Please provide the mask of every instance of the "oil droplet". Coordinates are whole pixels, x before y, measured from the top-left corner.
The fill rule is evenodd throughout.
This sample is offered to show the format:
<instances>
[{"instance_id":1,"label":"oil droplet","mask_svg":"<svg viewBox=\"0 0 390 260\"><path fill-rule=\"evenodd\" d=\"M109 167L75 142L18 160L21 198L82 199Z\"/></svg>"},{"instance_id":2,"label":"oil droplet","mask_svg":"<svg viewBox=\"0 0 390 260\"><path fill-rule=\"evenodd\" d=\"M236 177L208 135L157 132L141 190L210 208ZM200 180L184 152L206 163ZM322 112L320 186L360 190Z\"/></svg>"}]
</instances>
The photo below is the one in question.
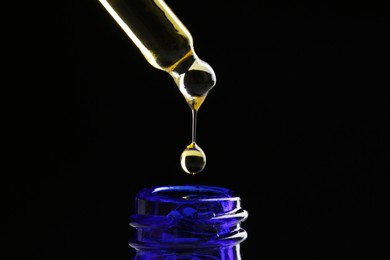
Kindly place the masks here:
<instances>
[{"instance_id":1,"label":"oil droplet","mask_svg":"<svg viewBox=\"0 0 390 260\"><path fill-rule=\"evenodd\" d=\"M188 173L194 175L202 171L204 168L206 164L206 156L202 149L194 142L191 143L191 144L187 146L185 150L182 153L180 159L181 165L183 170Z\"/></svg>"},{"instance_id":2,"label":"oil droplet","mask_svg":"<svg viewBox=\"0 0 390 260\"><path fill-rule=\"evenodd\" d=\"M198 58L196 58L188 69L181 74L176 73L172 73L172 77L173 76L180 91L186 100L191 109L199 110L200 107L211 89L215 86L216 82L216 78L215 73L211 66L207 63Z\"/></svg>"}]
</instances>

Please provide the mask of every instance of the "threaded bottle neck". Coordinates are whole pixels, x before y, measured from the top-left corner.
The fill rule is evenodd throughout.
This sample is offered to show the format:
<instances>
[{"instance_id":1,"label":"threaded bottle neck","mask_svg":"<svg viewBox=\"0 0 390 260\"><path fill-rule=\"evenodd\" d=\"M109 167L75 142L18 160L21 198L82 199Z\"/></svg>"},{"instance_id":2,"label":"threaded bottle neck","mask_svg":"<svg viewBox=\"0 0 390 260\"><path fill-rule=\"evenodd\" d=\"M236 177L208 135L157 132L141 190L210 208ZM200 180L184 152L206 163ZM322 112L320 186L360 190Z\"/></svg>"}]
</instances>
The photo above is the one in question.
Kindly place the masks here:
<instances>
[{"instance_id":1,"label":"threaded bottle neck","mask_svg":"<svg viewBox=\"0 0 390 260\"><path fill-rule=\"evenodd\" d=\"M203 186L186 185L182 186L170 186L147 188L143 189L136 197L136 214L131 216L130 225L136 229L135 237L130 241L130 246L139 251L138 256L163 250L165 252L189 254L193 257L197 254L207 255L214 258L198 258L202 259L239 259L239 244L247 238L247 232L241 227L241 223L248 217L248 213L241 208L241 200L229 189L211 186ZM222 258L221 254L233 256L230 258Z\"/></svg>"}]
</instances>

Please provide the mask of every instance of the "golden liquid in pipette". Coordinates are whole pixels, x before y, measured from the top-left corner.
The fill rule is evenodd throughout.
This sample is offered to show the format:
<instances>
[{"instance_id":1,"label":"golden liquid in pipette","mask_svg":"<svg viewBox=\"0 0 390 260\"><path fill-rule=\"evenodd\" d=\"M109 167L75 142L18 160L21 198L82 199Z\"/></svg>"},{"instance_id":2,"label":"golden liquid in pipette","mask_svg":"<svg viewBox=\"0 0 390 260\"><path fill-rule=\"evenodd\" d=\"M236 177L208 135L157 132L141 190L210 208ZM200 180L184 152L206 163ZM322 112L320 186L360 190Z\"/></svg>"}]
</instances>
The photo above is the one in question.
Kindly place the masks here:
<instances>
[{"instance_id":1,"label":"golden liquid in pipette","mask_svg":"<svg viewBox=\"0 0 390 260\"><path fill-rule=\"evenodd\" d=\"M191 109L192 115L192 139L190 144L185 148L180 157L181 168L186 172L193 175L203 171L206 163L206 156L202 149L196 144L196 134L197 112L211 89L215 86L216 80L215 74L210 65L200 59L196 54L193 47L193 40L190 33L163 0L99 0L103 5L139 49L150 64L156 68L168 72L173 78L177 86L187 102Z\"/></svg>"}]
</instances>

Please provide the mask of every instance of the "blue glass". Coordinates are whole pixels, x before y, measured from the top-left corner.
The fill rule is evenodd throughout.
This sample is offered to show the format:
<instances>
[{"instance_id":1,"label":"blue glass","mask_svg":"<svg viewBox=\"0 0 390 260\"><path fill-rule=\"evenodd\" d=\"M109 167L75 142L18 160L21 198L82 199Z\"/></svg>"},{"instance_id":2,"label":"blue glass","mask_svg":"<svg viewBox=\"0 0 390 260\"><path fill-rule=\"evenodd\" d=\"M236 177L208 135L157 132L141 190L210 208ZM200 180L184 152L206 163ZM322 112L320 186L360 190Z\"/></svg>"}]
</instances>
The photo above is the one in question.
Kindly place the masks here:
<instances>
[{"instance_id":1,"label":"blue glass","mask_svg":"<svg viewBox=\"0 0 390 260\"><path fill-rule=\"evenodd\" d=\"M130 246L136 250L134 260L185 260L189 259L198 260L240 260L240 245L247 237L247 232L241 227L241 223L248 218L248 212L241 208L241 200L230 189L212 186L196 185L185 185L183 186L171 186L144 188L136 195L135 202L136 213L130 216L130 225L135 228L134 236L130 241Z\"/></svg>"}]
</instances>

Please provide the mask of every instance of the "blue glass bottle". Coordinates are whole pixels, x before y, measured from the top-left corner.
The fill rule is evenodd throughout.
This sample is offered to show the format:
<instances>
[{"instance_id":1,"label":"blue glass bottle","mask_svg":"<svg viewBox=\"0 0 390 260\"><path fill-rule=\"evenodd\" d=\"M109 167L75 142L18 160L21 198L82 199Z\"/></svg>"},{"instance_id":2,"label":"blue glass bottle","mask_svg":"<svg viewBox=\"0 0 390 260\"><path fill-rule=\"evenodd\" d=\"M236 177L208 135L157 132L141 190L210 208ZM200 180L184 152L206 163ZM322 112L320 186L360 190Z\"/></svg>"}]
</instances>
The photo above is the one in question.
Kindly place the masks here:
<instances>
[{"instance_id":1,"label":"blue glass bottle","mask_svg":"<svg viewBox=\"0 0 390 260\"><path fill-rule=\"evenodd\" d=\"M146 188L142 189L135 197L135 213L130 218L130 224L135 230L129 244L135 251L134 260L227 260L241 260L240 245L247 237L247 232L241 227L241 223L248 218L248 212L241 208L241 201L231 189L211 186L182 185L184 186L169 186Z\"/></svg>"}]
</instances>

